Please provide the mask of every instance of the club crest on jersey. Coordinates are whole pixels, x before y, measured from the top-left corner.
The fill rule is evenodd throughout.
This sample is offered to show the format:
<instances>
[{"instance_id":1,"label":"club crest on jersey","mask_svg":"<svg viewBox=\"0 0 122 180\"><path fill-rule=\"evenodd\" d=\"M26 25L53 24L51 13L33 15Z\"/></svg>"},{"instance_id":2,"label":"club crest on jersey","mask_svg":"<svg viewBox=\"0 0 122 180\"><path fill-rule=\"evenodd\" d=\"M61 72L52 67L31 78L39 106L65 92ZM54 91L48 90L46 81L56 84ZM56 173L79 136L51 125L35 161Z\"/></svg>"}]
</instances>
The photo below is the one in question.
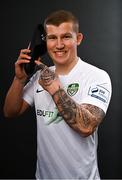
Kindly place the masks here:
<instances>
[{"instance_id":1,"label":"club crest on jersey","mask_svg":"<svg viewBox=\"0 0 122 180\"><path fill-rule=\"evenodd\" d=\"M94 85L90 87L88 92L88 96L89 95L102 101L105 103L107 103L109 98L110 92L105 88L99 85Z\"/></svg>"},{"instance_id":2,"label":"club crest on jersey","mask_svg":"<svg viewBox=\"0 0 122 180\"><path fill-rule=\"evenodd\" d=\"M71 96L73 96L77 93L79 88L79 84L77 83L73 83L69 85L67 89L67 93Z\"/></svg>"}]
</instances>

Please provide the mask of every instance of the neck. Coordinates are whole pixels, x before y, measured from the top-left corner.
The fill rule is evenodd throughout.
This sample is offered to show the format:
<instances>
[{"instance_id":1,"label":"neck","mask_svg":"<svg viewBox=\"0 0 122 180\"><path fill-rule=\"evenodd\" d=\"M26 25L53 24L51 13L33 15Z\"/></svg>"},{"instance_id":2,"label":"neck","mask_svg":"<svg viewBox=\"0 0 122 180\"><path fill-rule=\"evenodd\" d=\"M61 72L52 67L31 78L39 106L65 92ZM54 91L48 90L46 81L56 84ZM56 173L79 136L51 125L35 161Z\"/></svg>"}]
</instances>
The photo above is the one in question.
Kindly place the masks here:
<instances>
[{"instance_id":1,"label":"neck","mask_svg":"<svg viewBox=\"0 0 122 180\"><path fill-rule=\"evenodd\" d=\"M55 68L55 72L59 75L67 75L73 68L77 63L78 61L78 56L76 59L71 62L69 63L71 64L66 63L68 64L55 64L56 70Z\"/></svg>"}]
</instances>

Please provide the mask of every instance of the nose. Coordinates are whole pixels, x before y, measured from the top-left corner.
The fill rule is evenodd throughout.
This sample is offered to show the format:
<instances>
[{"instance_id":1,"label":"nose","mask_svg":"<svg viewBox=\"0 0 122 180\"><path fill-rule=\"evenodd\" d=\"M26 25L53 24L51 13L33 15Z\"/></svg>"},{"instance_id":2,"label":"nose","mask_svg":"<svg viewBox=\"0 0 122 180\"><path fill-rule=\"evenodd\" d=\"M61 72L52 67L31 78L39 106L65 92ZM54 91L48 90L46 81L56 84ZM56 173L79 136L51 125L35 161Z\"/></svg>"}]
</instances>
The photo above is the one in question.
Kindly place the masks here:
<instances>
[{"instance_id":1,"label":"nose","mask_svg":"<svg viewBox=\"0 0 122 180\"><path fill-rule=\"evenodd\" d=\"M59 49L63 49L64 48L64 44L63 39L59 38L57 38L56 48Z\"/></svg>"}]
</instances>

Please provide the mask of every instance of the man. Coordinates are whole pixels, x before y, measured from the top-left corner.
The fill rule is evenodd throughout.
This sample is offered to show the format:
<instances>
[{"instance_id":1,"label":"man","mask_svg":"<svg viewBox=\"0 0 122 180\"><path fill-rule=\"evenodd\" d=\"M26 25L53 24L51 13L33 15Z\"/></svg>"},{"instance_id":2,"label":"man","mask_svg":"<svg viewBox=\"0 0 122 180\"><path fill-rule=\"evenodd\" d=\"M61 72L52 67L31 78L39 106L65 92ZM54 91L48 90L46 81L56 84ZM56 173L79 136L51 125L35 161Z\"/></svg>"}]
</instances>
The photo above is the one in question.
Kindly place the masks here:
<instances>
[{"instance_id":1,"label":"man","mask_svg":"<svg viewBox=\"0 0 122 180\"><path fill-rule=\"evenodd\" d=\"M49 68L38 60L34 61L40 68L32 77L29 82L25 85L27 77L23 67L23 63L29 63L31 58L29 55L30 51L29 49L22 49L18 58L15 64L15 76L11 86L7 94L4 107L5 116L10 117L17 116L21 114L29 107L34 105L35 107L37 119L37 163L36 178L39 179L81 179L100 179L97 161L97 131L100 124L105 116L111 97L111 81L108 74L104 71L81 60L77 53L77 47L81 42L83 38L82 33L79 33L79 24L77 18L70 12L62 10L54 12L47 17L44 23L44 27L46 32L46 40L47 50L50 57L55 65Z\"/></svg>"}]
</instances>

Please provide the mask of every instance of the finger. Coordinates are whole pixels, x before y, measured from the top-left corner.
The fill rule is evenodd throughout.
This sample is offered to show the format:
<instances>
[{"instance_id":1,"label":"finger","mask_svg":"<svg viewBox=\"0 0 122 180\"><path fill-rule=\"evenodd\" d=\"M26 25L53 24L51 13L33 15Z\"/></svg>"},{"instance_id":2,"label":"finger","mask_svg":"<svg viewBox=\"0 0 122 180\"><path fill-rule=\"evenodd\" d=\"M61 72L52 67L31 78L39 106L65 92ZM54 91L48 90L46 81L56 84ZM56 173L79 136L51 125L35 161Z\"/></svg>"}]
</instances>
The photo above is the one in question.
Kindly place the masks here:
<instances>
[{"instance_id":1,"label":"finger","mask_svg":"<svg viewBox=\"0 0 122 180\"><path fill-rule=\"evenodd\" d=\"M42 64L39 60L35 60L35 64L38 65Z\"/></svg>"},{"instance_id":2,"label":"finger","mask_svg":"<svg viewBox=\"0 0 122 180\"><path fill-rule=\"evenodd\" d=\"M38 57L38 61L42 62L40 61L42 60L41 57Z\"/></svg>"},{"instance_id":3,"label":"finger","mask_svg":"<svg viewBox=\"0 0 122 180\"><path fill-rule=\"evenodd\" d=\"M31 52L31 50L29 49L22 49L20 52L20 54L27 54Z\"/></svg>"},{"instance_id":4,"label":"finger","mask_svg":"<svg viewBox=\"0 0 122 180\"><path fill-rule=\"evenodd\" d=\"M17 60L15 63L15 65L19 65L25 63L29 63L31 61L24 59L20 59L22 60Z\"/></svg>"},{"instance_id":5,"label":"finger","mask_svg":"<svg viewBox=\"0 0 122 180\"><path fill-rule=\"evenodd\" d=\"M27 54L25 54L21 53L18 59L26 59L30 60L31 58L32 57Z\"/></svg>"}]
</instances>

